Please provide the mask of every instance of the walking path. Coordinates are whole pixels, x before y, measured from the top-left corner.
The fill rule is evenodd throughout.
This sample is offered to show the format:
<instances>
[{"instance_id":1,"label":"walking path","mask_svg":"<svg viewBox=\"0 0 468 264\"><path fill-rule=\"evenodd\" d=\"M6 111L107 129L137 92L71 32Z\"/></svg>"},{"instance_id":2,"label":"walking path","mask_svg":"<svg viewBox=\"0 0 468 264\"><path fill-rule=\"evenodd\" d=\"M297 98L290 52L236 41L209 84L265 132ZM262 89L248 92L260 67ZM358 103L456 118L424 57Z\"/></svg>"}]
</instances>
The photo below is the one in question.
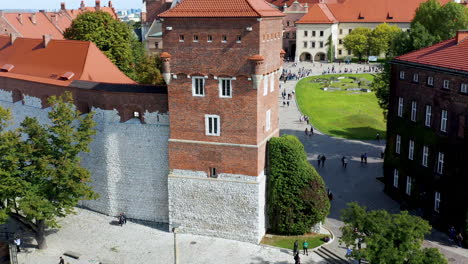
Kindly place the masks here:
<instances>
[{"instance_id":1,"label":"walking path","mask_svg":"<svg viewBox=\"0 0 468 264\"><path fill-rule=\"evenodd\" d=\"M311 129L306 122L300 122L299 119L301 114L298 109L295 98L292 99L289 107L280 105L280 133L294 135L298 137L304 145L308 158L323 178L327 186L333 193L334 197L330 214L327 219L325 225L338 237L342 236L339 229L343 224L339 217L341 210L345 208L347 203L355 201L371 210L378 209L384 209L392 213L399 212L399 205L383 192L384 184L376 178L383 177L381 153L385 146L385 141L367 140L368 141L343 139L325 135L314 128L314 136L305 136L305 128ZM446 235L440 232L434 231L425 242L424 246L437 247L448 257L450 263L468 263L468 250L455 247L450 244ZM320 75L324 69L331 68L330 64L325 64L320 68L320 64L300 63L295 67L290 64L285 65L285 69L290 70L295 73L302 67L313 70L310 75ZM332 243L326 247L341 256L345 256L346 250L344 246L339 245L338 238ZM288 94L292 92L298 81L292 80L282 85ZM327 159L323 168L317 168L317 155L325 155ZM361 68L360 64L343 65L339 66L335 63L335 70L346 67L354 69ZM368 164L361 164L359 156L363 153L368 153ZM342 155L350 159L346 168L342 168L341 163ZM282 98L278 99L282 102Z\"/></svg>"}]
</instances>

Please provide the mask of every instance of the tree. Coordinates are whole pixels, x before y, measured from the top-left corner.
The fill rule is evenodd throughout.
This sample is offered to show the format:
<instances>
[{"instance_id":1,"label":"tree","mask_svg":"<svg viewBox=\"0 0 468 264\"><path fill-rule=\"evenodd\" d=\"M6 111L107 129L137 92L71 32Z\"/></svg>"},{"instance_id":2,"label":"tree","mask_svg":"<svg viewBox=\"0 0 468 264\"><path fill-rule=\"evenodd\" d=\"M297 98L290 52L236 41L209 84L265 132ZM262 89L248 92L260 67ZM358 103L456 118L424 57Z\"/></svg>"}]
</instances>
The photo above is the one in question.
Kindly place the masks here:
<instances>
[{"instance_id":1,"label":"tree","mask_svg":"<svg viewBox=\"0 0 468 264\"><path fill-rule=\"evenodd\" d=\"M0 168L0 220L5 221L7 216L11 217L35 234L39 249L46 248L45 231L46 227L59 227L56 219L72 213L79 200L88 199L95 199L97 196L88 184L91 178L89 171L81 166L79 153L89 151L88 146L92 140L94 122L92 113L82 116L76 111L72 102L71 93L66 93L60 97L53 96L48 100L51 107L49 114L50 124L42 125L34 118L27 117L16 130L2 131L0 135L0 150L9 150L0 152L1 157ZM5 125L9 118L8 114L2 114L0 124ZM2 108L1 112L6 112Z\"/></svg>"},{"instance_id":2,"label":"tree","mask_svg":"<svg viewBox=\"0 0 468 264\"><path fill-rule=\"evenodd\" d=\"M396 26L391 26L386 23L383 23L378 25L375 29L373 29L369 37L370 53L377 56L383 53L387 56L390 50L391 44L397 33L402 31Z\"/></svg>"},{"instance_id":3,"label":"tree","mask_svg":"<svg viewBox=\"0 0 468 264\"><path fill-rule=\"evenodd\" d=\"M364 55L368 55L369 53L369 37L372 31L368 28L360 27L354 29L351 33L344 38L344 42L343 43L346 49L350 50L355 54L358 56L359 60L361 60L363 56Z\"/></svg>"},{"instance_id":4,"label":"tree","mask_svg":"<svg viewBox=\"0 0 468 264\"><path fill-rule=\"evenodd\" d=\"M161 59L157 56L146 55L142 58L141 63L136 64L136 70L137 78L141 84L148 84L155 85L164 83L160 70L161 66Z\"/></svg>"},{"instance_id":5,"label":"tree","mask_svg":"<svg viewBox=\"0 0 468 264\"><path fill-rule=\"evenodd\" d=\"M267 193L269 223L273 232L280 234L294 235L303 234L310 231L311 227L315 224L323 221L329 212L330 204L326 192L323 180L321 177L307 160L307 156L301 143L295 136L285 135L284 136L271 139L268 144L268 153L269 171Z\"/></svg>"},{"instance_id":6,"label":"tree","mask_svg":"<svg viewBox=\"0 0 468 264\"><path fill-rule=\"evenodd\" d=\"M329 62L333 62L334 61L335 53L335 47L333 43L332 36L333 35L330 35L327 40L326 45L328 47L327 51L327 55Z\"/></svg>"},{"instance_id":7,"label":"tree","mask_svg":"<svg viewBox=\"0 0 468 264\"><path fill-rule=\"evenodd\" d=\"M427 263L436 264L444 264L448 262L437 249L421 249L425 234L430 233L431 227L428 222L418 217L410 215L405 211L398 214L390 214L384 210L375 210L369 211L355 203L350 203L347 208L342 211L341 217L345 225L341 229L343 234L339 241L352 248L351 256L356 259L364 259L371 263L413 264L423 264Z\"/></svg>"},{"instance_id":8,"label":"tree","mask_svg":"<svg viewBox=\"0 0 468 264\"><path fill-rule=\"evenodd\" d=\"M388 61L386 61L383 65L383 69L382 73L376 75L373 80L370 86L372 91L374 91L376 96L378 100L379 106L382 108L384 117L385 117L386 119L388 110L390 94L390 85L389 83L391 71L390 73L390 65Z\"/></svg>"}]
</instances>

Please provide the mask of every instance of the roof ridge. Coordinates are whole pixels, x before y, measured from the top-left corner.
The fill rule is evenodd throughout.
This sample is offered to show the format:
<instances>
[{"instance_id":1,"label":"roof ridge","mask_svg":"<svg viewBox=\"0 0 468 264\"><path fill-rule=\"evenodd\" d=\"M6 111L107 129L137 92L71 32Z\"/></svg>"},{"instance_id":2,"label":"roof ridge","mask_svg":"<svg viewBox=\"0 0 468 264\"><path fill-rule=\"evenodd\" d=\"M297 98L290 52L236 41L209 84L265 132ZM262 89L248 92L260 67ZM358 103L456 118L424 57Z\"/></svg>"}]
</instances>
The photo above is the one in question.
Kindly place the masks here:
<instances>
[{"instance_id":1,"label":"roof ridge","mask_svg":"<svg viewBox=\"0 0 468 264\"><path fill-rule=\"evenodd\" d=\"M333 13L331 11L328 7L329 6L325 3L319 3L319 6L320 8L331 22L337 22L337 20Z\"/></svg>"},{"instance_id":2,"label":"roof ridge","mask_svg":"<svg viewBox=\"0 0 468 264\"><path fill-rule=\"evenodd\" d=\"M97 48L97 46L91 41L83 41L88 44L86 48L86 56L84 57L84 61L79 78L76 79L80 80L81 79L84 73L88 63L88 58L90 54L90 46L93 45Z\"/></svg>"},{"instance_id":3,"label":"roof ridge","mask_svg":"<svg viewBox=\"0 0 468 264\"><path fill-rule=\"evenodd\" d=\"M257 15L261 17L261 14L254 8L253 7L251 3L249 2L252 0L245 0L251 9L256 13L257 13ZM267 1L262 0L265 2Z\"/></svg>"}]
</instances>

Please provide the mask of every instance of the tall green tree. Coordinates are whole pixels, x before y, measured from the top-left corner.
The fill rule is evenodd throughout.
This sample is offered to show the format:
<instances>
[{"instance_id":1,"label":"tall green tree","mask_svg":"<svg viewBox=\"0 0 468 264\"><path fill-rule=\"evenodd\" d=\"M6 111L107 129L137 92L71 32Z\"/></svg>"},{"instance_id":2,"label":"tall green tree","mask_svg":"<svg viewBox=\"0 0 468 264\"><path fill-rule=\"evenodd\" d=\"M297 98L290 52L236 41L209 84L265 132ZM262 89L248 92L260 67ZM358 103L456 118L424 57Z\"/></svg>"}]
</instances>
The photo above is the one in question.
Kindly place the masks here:
<instances>
[{"instance_id":1,"label":"tall green tree","mask_svg":"<svg viewBox=\"0 0 468 264\"><path fill-rule=\"evenodd\" d=\"M364 55L368 55L370 50L369 41L369 37L371 33L371 29L362 27L359 27L354 29L351 33L346 36L343 43L345 48L352 51L354 54L358 56L359 60L361 60L363 56Z\"/></svg>"},{"instance_id":2,"label":"tall green tree","mask_svg":"<svg viewBox=\"0 0 468 264\"><path fill-rule=\"evenodd\" d=\"M272 231L279 234L295 235L302 234L309 232L312 226L317 223L323 221L328 214L330 209L330 205L323 180L309 162L303 146L296 136L285 135L280 137L271 139L268 144L268 156L269 172L267 186L267 204L269 221Z\"/></svg>"},{"instance_id":3,"label":"tall green tree","mask_svg":"<svg viewBox=\"0 0 468 264\"><path fill-rule=\"evenodd\" d=\"M386 58L389 53L391 46L393 40L398 33L401 32L400 28L396 26L391 26L386 23L383 23L378 25L375 29L374 28L369 36L369 40L370 52L373 55L379 55L384 52Z\"/></svg>"},{"instance_id":4,"label":"tall green tree","mask_svg":"<svg viewBox=\"0 0 468 264\"><path fill-rule=\"evenodd\" d=\"M340 242L345 243L347 247L351 247L352 251L351 256L356 259L364 259L371 263L413 264L445 264L448 262L441 253L436 249L422 249L422 245L425 235L430 233L431 227L428 222L419 217L410 215L405 211L398 214L391 214L384 210L368 210L364 207L359 206L357 203L350 203L347 208L342 211L341 217L345 225L340 229L343 233Z\"/></svg>"},{"instance_id":5,"label":"tall green tree","mask_svg":"<svg viewBox=\"0 0 468 264\"><path fill-rule=\"evenodd\" d=\"M5 221L6 216L13 218L34 233L40 249L46 248L45 231L46 227L58 227L57 219L72 213L79 200L88 199L94 199L98 197L87 183L92 179L88 170L81 166L79 153L89 151L88 147L92 140L94 122L92 113L82 116L76 111L72 101L71 93L66 93L60 97L52 96L49 100L51 110L48 115L51 124L44 125L39 123L37 119L28 117L23 121L18 129L6 131L3 127L0 135L0 176L0 220ZM0 123L4 127L9 118L8 115L2 114ZM2 108L0 113L5 112Z\"/></svg>"},{"instance_id":6,"label":"tall green tree","mask_svg":"<svg viewBox=\"0 0 468 264\"><path fill-rule=\"evenodd\" d=\"M391 71L390 73L390 65L388 61L386 61L383 65L383 71L375 76L370 86L372 91L374 91L376 96L378 100L379 106L382 108L384 117L385 119L387 116L389 103L390 93L390 87L389 83Z\"/></svg>"},{"instance_id":7,"label":"tall green tree","mask_svg":"<svg viewBox=\"0 0 468 264\"><path fill-rule=\"evenodd\" d=\"M332 35L330 35L326 43L327 49L327 54L328 60L329 62L333 62L335 57L335 47L333 42Z\"/></svg>"}]
</instances>

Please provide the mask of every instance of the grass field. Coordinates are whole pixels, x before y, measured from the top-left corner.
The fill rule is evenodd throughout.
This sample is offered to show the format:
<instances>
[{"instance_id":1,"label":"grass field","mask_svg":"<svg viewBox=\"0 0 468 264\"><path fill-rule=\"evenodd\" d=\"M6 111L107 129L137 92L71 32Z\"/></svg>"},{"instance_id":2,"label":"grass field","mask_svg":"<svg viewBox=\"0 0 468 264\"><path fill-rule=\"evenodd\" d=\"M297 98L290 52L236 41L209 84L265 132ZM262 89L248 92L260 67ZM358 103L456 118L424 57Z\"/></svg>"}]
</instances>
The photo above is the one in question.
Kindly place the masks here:
<instances>
[{"instance_id":1,"label":"grass field","mask_svg":"<svg viewBox=\"0 0 468 264\"><path fill-rule=\"evenodd\" d=\"M351 139L375 139L378 132L381 136L381 138L385 138L386 123L383 117L382 110L377 103L377 99L374 93L355 92L343 90L325 91L321 89L325 86L324 82L315 82L316 79L329 79L333 77L350 76L367 80L369 83L374 77L370 74L332 74L305 78L298 82L296 89L296 95L299 107L302 113L309 116L314 127L326 134L339 137ZM343 88L355 88L359 85L349 78L345 78L331 84L330 87ZM361 87L365 87L368 85L364 81Z\"/></svg>"},{"instance_id":2,"label":"grass field","mask_svg":"<svg viewBox=\"0 0 468 264\"><path fill-rule=\"evenodd\" d=\"M310 233L300 236L284 236L270 235L273 237L264 237L260 244L265 244L278 247L289 249L293 249L294 243L297 239L299 243L299 249L303 250L302 244L305 239L309 244L308 250L309 249L315 248L325 243L321 240L328 235Z\"/></svg>"}]
</instances>

